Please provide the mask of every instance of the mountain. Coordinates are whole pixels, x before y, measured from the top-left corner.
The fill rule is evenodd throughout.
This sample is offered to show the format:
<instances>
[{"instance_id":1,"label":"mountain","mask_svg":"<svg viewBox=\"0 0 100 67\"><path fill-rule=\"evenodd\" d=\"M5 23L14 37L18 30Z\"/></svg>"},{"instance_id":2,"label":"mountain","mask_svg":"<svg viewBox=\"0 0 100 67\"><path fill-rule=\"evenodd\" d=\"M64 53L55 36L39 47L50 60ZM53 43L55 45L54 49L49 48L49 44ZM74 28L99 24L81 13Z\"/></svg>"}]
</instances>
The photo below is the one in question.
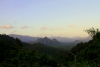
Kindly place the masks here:
<instances>
[{"instance_id":1,"label":"mountain","mask_svg":"<svg viewBox=\"0 0 100 67\"><path fill-rule=\"evenodd\" d=\"M61 45L61 43L55 39L52 39L52 40L47 37L43 37L45 38L40 38L33 42L34 43L39 43L50 46L54 46Z\"/></svg>"},{"instance_id":2,"label":"mountain","mask_svg":"<svg viewBox=\"0 0 100 67\"><path fill-rule=\"evenodd\" d=\"M53 39L54 38L58 40L58 41L62 43L67 43L65 44L73 42L76 40L81 40L83 42L87 42L92 39L90 36L86 37L75 37L71 38L67 37L59 37L51 36L53 37L49 37L49 39ZM9 36L16 38L16 37L21 39L22 42L31 42L32 40L32 42L37 40L38 39L42 37L36 37L24 35L13 34L9 34Z\"/></svg>"},{"instance_id":3,"label":"mountain","mask_svg":"<svg viewBox=\"0 0 100 67\"><path fill-rule=\"evenodd\" d=\"M50 37L50 39L54 38L58 40L60 42L65 43L69 43L73 42L77 40L81 40L83 42L87 42L92 39L90 36L85 37L81 37L77 36L78 37L71 37L73 38L67 37Z\"/></svg>"},{"instance_id":4,"label":"mountain","mask_svg":"<svg viewBox=\"0 0 100 67\"><path fill-rule=\"evenodd\" d=\"M8 35L15 38L19 38L22 42L28 42L35 41L39 38L37 37L35 37L23 35L14 34L10 34Z\"/></svg>"}]
</instances>

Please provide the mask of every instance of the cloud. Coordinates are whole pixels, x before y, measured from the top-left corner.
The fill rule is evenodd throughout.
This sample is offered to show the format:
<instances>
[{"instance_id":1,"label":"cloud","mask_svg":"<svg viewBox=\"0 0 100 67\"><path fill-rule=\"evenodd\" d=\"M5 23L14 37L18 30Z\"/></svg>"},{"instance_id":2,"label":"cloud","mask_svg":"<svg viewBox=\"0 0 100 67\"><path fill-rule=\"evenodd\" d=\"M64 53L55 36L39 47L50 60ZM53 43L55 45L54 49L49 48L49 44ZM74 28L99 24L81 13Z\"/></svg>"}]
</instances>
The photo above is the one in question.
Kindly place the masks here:
<instances>
[{"instance_id":1,"label":"cloud","mask_svg":"<svg viewBox=\"0 0 100 67\"><path fill-rule=\"evenodd\" d=\"M52 28L50 28L50 31L54 31L54 29Z\"/></svg>"},{"instance_id":2,"label":"cloud","mask_svg":"<svg viewBox=\"0 0 100 67\"><path fill-rule=\"evenodd\" d=\"M0 28L5 29L9 29L14 28L14 27L10 25L6 25L4 26L0 26Z\"/></svg>"},{"instance_id":3,"label":"cloud","mask_svg":"<svg viewBox=\"0 0 100 67\"><path fill-rule=\"evenodd\" d=\"M47 27L41 27L41 30L47 30Z\"/></svg>"},{"instance_id":4,"label":"cloud","mask_svg":"<svg viewBox=\"0 0 100 67\"><path fill-rule=\"evenodd\" d=\"M70 24L72 25L67 26L70 27L74 27L74 25Z\"/></svg>"},{"instance_id":5,"label":"cloud","mask_svg":"<svg viewBox=\"0 0 100 67\"><path fill-rule=\"evenodd\" d=\"M28 28L28 26L23 26L20 28L24 29Z\"/></svg>"},{"instance_id":6,"label":"cloud","mask_svg":"<svg viewBox=\"0 0 100 67\"><path fill-rule=\"evenodd\" d=\"M55 31L65 30L65 28L61 27L52 28L42 27L41 26L41 30L45 31L43 30Z\"/></svg>"}]
</instances>

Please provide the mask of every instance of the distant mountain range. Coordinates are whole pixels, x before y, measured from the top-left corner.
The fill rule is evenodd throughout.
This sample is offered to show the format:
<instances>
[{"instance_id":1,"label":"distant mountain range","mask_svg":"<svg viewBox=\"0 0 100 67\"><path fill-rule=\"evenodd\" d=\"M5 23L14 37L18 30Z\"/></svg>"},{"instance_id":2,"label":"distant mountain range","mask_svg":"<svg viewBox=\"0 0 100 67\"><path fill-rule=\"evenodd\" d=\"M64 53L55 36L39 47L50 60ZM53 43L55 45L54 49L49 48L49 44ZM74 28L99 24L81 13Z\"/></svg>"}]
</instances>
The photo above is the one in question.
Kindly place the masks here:
<instances>
[{"instance_id":1,"label":"distant mountain range","mask_svg":"<svg viewBox=\"0 0 100 67\"><path fill-rule=\"evenodd\" d=\"M39 43L50 46L56 46L61 45L61 43L55 39L50 39L47 37L43 37L45 38L40 38L33 42L34 43Z\"/></svg>"},{"instance_id":2,"label":"distant mountain range","mask_svg":"<svg viewBox=\"0 0 100 67\"><path fill-rule=\"evenodd\" d=\"M32 42L37 40L39 38L37 37L26 36L28 35L24 36L24 35L13 34L8 35L15 38L19 38L22 42L31 42L32 40Z\"/></svg>"},{"instance_id":3,"label":"distant mountain range","mask_svg":"<svg viewBox=\"0 0 100 67\"><path fill-rule=\"evenodd\" d=\"M46 38L45 36L45 38L41 37L35 37L22 35L15 34L11 34L8 36L11 36L15 38L17 37L18 38L23 42L38 42L39 41L44 44L45 42L42 41L46 41L46 43L53 41L58 41L59 42L65 44L73 44L71 43L76 44L80 42L87 42L93 38L89 37L75 37L71 38L67 37L50 37ZM46 39L48 40L45 40ZM57 39L58 40L56 40L56 39ZM49 45L49 44L48 43L48 45Z\"/></svg>"}]
</instances>

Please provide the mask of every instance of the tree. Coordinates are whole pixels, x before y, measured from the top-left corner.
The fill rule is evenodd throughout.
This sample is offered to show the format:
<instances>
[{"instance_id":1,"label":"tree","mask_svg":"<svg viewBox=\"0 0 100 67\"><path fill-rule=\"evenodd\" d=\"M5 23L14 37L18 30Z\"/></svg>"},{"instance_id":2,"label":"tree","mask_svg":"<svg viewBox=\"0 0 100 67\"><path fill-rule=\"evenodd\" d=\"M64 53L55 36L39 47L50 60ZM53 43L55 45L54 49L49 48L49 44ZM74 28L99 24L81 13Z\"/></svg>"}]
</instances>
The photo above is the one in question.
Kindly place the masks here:
<instances>
[{"instance_id":1,"label":"tree","mask_svg":"<svg viewBox=\"0 0 100 67\"><path fill-rule=\"evenodd\" d=\"M100 39L100 31L97 27L97 29L94 29L93 27L84 31L86 32L93 38L97 37L98 38L99 37Z\"/></svg>"}]
</instances>

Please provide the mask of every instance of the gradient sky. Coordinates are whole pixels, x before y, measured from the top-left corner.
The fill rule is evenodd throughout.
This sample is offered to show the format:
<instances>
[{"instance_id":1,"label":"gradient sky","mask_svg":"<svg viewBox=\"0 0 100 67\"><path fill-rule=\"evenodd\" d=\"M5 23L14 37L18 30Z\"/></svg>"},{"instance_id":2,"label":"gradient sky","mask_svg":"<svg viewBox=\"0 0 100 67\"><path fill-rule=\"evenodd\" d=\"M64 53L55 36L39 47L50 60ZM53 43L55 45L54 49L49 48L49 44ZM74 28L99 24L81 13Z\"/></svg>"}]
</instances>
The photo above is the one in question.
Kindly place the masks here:
<instances>
[{"instance_id":1,"label":"gradient sky","mask_svg":"<svg viewBox=\"0 0 100 67\"><path fill-rule=\"evenodd\" d=\"M91 28L91 27L98 28L100 29L100 0L0 0L0 34L17 34L33 36L61 36L72 37L79 36L84 37L89 35L85 32L83 30Z\"/></svg>"}]
</instances>

